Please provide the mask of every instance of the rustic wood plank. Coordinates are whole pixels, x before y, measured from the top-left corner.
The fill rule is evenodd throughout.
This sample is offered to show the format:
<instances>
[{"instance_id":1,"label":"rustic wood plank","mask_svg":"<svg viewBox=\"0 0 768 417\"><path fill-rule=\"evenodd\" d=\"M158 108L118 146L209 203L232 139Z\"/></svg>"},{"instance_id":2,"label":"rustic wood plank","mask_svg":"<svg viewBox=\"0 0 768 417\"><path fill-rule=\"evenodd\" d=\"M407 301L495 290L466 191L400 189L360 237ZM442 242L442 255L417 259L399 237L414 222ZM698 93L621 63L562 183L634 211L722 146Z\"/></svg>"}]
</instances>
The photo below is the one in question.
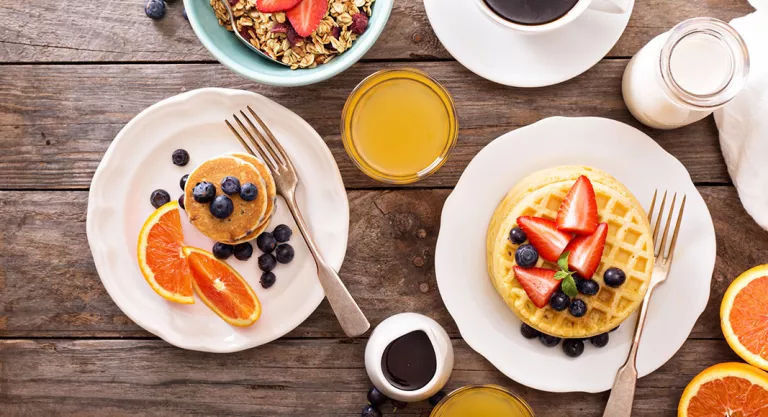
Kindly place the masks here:
<instances>
[{"instance_id":1,"label":"rustic wood plank","mask_svg":"<svg viewBox=\"0 0 768 417\"><path fill-rule=\"evenodd\" d=\"M180 350L160 341L106 340L87 341L51 340L0 340L0 367L2 374L0 393L3 414L43 415L52 413L73 415L166 415L189 414L201 415L244 414L255 416L359 416L370 383L364 369L364 340L350 341L334 339L304 340L279 340L263 347L233 354L220 355ZM739 360L723 340L689 340L669 362L657 371L639 381L632 415L644 417L674 416L681 391L697 373L714 363ZM469 384L498 384L515 391L530 403L537 416L600 416L608 394L555 394L538 391L522 386L508 379L461 340L453 340L456 358L454 371L446 389L450 390ZM395 415L428 417L430 406L425 402L408 405ZM391 416L391 406L385 406L382 411Z\"/></svg>"},{"instance_id":2,"label":"rustic wood plank","mask_svg":"<svg viewBox=\"0 0 768 417\"><path fill-rule=\"evenodd\" d=\"M108 61L197 61L213 59L196 38L190 26L182 17L180 1L170 3L165 20L155 22L145 16L140 1L124 1L103 3L96 7L86 7L74 0L47 2L43 0L33 0L29 2L4 5L0 18L0 62L85 62ZM651 38L687 18L699 16L710 16L728 20L752 11L746 0L717 0L667 1L638 0L626 32L608 56L630 57ZM443 59L451 57L437 40L426 17L422 0L397 0L388 24L377 43L364 58L377 60L398 59ZM472 28L456 28L470 32Z\"/></svg>"},{"instance_id":3,"label":"rustic wood plank","mask_svg":"<svg viewBox=\"0 0 768 417\"><path fill-rule=\"evenodd\" d=\"M151 337L123 315L114 304L99 281L90 256L85 233L86 191L66 192L0 192L0 205L4 226L0 231L0 337ZM351 218L349 249L340 275L374 326L390 315L405 311L413 311L428 314L446 327L452 337L459 334L438 293L434 271L434 251L442 206L450 190L350 191ZM755 265L768 262L768 234L758 227L744 211L733 188L729 186L699 187L711 210L717 233L718 255L709 306L693 330L693 338L720 338L719 317L720 300L729 283L741 272ZM289 337L341 337L342 333L328 305L324 302L310 318L292 333Z\"/></svg>"},{"instance_id":4,"label":"rustic wood plank","mask_svg":"<svg viewBox=\"0 0 768 417\"><path fill-rule=\"evenodd\" d=\"M209 86L246 89L266 95L305 118L326 140L336 159L348 188L379 187L384 186L368 178L354 166L345 153L339 134L339 117L348 94L361 79L381 68L397 67L403 64L366 63L357 65L342 75L326 82L303 89L300 95L293 89L265 87L248 81L215 64L177 65L139 65L5 66L0 76L0 129L0 175L3 189L26 189L87 188L104 151L122 126L143 109L155 102L187 90ZM414 66L428 72L442 82L454 96L460 121L460 136L453 154L446 165L433 176L414 185L418 187L452 187L473 156L491 140L506 132L551 116L602 116L642 127L628 112L621 97L620 86L626 60L606 60L582 76L561 85L537 89L504 88L475 76L455 62L421 63ZM729 179L718 144L716 127L711 117L701 122L673 131L660 131L642 128L664 148L683 162L696 182L727 183ZM306 100L305 97L318 97L323 100Z\"/></svg>"}]
</instances>

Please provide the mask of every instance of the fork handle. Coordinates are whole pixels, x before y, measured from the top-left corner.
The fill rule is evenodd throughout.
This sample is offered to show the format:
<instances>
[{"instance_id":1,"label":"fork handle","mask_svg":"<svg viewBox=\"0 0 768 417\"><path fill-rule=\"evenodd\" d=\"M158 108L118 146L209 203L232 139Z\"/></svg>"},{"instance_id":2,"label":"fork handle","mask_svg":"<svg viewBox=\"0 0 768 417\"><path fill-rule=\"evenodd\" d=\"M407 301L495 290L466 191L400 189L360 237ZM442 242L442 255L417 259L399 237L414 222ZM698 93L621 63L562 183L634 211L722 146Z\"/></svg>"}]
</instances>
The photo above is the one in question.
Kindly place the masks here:
<instances>
[{"instance_id":1,"label":"fork handle","mask_svg":"<svg viewBox=\"0 0 768 417\"><path fill-rule=\"evenodd\" d=\"M348 337L354 337L362 335L370 328L370 324L357 304L350 294L336 271L324 260L308 230L305 222L298 208L295 198L295 194L291 193L286 200L287 204L308 247L316 263L319 279L329 303L343 330Z\"/></svg>"},{"instance_id":2,"label":"fork handle","mask_svg":"<svg viewBox=\"0 0 768 417\"><path fill-rule=\"evenodd\" d=\"M631 348L626 362L618 371L604 412L603 417L631 417L632 410L638 373L636 367L636 359L640 341L646 319L651 297L654 287L650 287L647 292L641 307Z\"/></svg>"}]
</instances>

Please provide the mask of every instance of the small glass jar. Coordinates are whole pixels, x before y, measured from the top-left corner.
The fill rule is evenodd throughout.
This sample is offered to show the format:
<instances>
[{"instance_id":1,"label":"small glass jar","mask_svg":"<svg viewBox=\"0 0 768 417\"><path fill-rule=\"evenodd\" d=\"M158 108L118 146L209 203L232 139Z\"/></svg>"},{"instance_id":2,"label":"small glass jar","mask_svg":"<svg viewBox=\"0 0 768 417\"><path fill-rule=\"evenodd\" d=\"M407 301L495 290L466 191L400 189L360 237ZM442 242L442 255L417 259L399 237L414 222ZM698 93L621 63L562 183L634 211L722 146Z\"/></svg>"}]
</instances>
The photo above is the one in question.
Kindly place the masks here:
<instances>
[{"instance_id":1,"label":"small glass jar","mask_svg":"<svg viewBox=\"0 0 768 417\"><path fill-rule=\"evenodd\" d=\"M497 385L473 385L460 388L450 393L439 402L431 412L430 417L520 417L535 417L532 409L521 397Z\"/></svg>"},{"instance_id":2,"label":"small glass jar","mask_svg":"<svg viewBox=\"0 0 768 417\"><path fill-rule=\"evenodd\" d=\"M746 83L750 67L748 50L741 36L728 23L712 18L693 18L680 23L669 31L659 35L642 48L630 61L624 73L622 87L625 102L633 116L645 125L660 129L672 129L684 126L702 119L734 98Z\"/></svg>"}]
</instances>

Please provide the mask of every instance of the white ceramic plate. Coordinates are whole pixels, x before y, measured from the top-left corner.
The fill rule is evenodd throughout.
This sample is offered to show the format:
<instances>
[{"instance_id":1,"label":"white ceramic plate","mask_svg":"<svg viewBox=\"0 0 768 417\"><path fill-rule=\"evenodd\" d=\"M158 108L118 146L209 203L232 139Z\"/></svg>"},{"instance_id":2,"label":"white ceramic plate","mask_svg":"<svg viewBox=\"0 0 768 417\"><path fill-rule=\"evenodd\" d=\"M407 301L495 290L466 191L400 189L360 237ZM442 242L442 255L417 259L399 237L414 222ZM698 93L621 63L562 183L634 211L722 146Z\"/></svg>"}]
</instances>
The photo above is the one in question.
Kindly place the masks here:
<instances>
[{"instance_id":1,"label":"white ceramic plate","mask_svg":"<svg viewBox=\"0 0 768 417\"><path fill-rule=\"evenodd\" d=\"M432 27L442 44L456 60L480 77L505 85L520 87L536 87L552 85L568 80L581 74L596 64L611 50L622 34L628 23L634 4L632 0L627 12L620 14L611 14L588 9L567 26L551 32L538 34L524 34L499 25L483 13L473 0L424 0L425 9Z\"/></svg>"},{"instance_id":2,"label":"white ceramic plate","mask_svg":"<svg viewBox=\"0 0 768 417\"><path fill-rule=\"evenodd\" d=\"M297 327L315 310L325 296L317 277L315 264L282 198L278 198L278 205L269 230L282 223L288 224L295 231L290 241L295 250L294 262L276 267L277 283L267 290L260 287L256 258L261 252L254 246L254 255L247 263L231 258L227 261L240 273L256 292L262 304L263 314L254 325L243 329L230 326L211 311L197 298L195 305L183 305L169 302L154 293L144 279L137 264L136 244L141 226L154 209L149 202L150 193L159 187L167 190L174 199L181 195L180 177L211 157L244 149L223 122L234 113L251 104L283 145L296 167L301 181L297 190L298 203L325 258L336 270L340 268L346 251L349 219L348 201L338 168L323 140L305 121L291 111L260 95L246 91L210 88L189 92L166 99L144 110L124 127L109 147L92 180L87 215L87 235L96 268L106 289L119 308L138 325L178 347L209 352L231 352L258 346L280 337ZM186 244L210 250L214 242L200 233L182 216ZM186 167L172 165L171 155L176 148L186 149L192 158Z\"/></svg>"},{"instance_id":3,"label":"white ceramic plate","mask_svg":"<svg viewBox=\"0 0 768 417\"><path fill-rule=\"evenodd\" d=\"M441 297L467 343L509 377L520 383L536 389L553 392L601 392L611 388L617 370L625 360L630 347L636 314L629 318L611 337L609 345L599 350L587 342L584 354L576 359L567 357L560 347L546 348L537 340L527 340L520 335L521 322L498 295L488 277L486 265L486 230L495 207L515 184L530 173L553 166L568 164L588 165L605 170L626 185L648 210L655 187L685 193L688 199L669 280L658 287L653 297L638 355L637 365L640 376L648 375L669 360L683 344L707 303L716 253L715 232L708 209L683 165L643 132L622 123L602 118L568 118L556 117L543 120L501 136L476 155L462 175L455 189L445 203L436 251L436 275Z\"/></svg>"}]
</instances>

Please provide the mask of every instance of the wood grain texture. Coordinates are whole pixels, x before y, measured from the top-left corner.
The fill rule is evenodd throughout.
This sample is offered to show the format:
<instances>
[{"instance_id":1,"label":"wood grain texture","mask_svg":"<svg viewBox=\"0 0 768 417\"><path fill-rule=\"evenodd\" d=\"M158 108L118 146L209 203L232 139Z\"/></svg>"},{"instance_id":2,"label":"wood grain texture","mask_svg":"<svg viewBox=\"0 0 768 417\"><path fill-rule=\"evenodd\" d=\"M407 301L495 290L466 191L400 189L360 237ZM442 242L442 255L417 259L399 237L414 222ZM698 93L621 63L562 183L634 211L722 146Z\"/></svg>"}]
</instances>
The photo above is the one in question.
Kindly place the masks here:
<instances>
[{"instance_id":1,"label":"wood grain texture","mask_svg":"<svg viewBox=\"0 0 768 417\"><path fill-rule=\"evenodd\" d=\"M347 96L359 81L379 69L402 66L395 63L365 63L357 65L334 79L300 90L262 86L240 77L217 64L171 65L71 65L5 66L0 76L0 138L3 148L0 158L0 189L86 189L103 154L121 127L141 111L157 101L182 92L204 87L223 87L250 90L264 95L291 109L310 123L326 141L340 168L347 188L383 187L359 171L346 155L339 134L339 118ZM429 73L445 85L454 97L460 122L460 131L458 143L450 159L434 176L413 185L417 187L449 187L454 185L472 157L490 141L504 133L551 116L597 116L615 119L642 129L685 165L696 183L729 183L729 179L718 144L717 131L712 118L674 131L659 131L643 127L627 112L619 89L626 60L610 60L602 62L583 75L561 85L536 89L506 88L479 78L455 62L432 62L411 65Z\"/></svg>"},{"instance_id":2,"label":"wood grain texture","mask_svg":"<svg viewBox=\"0 0 768 417\"><path fill-rule=\"evenodd\" d=\"M233 354L220 355L180 350L161 341L110 340L78 341L53 339L49 340L0 340L0 401L3 415L217 415L349 417L359 416L370 384L364 368L365 340L279 340L263 347ZM704 368L718 362L739 360L724 340L689 340L667 364L638 382L632 417L657 417L674 416L680 395L689 381ZM460 340L454 340L455 366L447 390L470 384L498 384L516 392L529 402L538 417L582 416L601 416L608 393L594 394L575 393L555 394L533 390L511 381ZM425 401L397 411L396 416L428 416L430 407ZM391 416L391 406L385 406L382 411ZM551 354L563 355L556 347Z\"/></svg>"},{"instance_id":3,"label":"wood grain texture","mask_svg":"<svg viewBox=\"0 0 768 417\"><path fill-rule=\"evenodd\" d=\"M151 337L123 314L113 303L100 282L91 259L85 233L86 191L59 192L0 192L0 211L3 215L4 226L0 231L0 337ZM425 313L436 319L455 337L459 334L438 293L434 270L434 253L442 206L450 190L350 191L351 217L349 247L341 272L341 277L374 326L390 315L406 311ZM720 300L729 283L743 271L758 264L768 263L768 234L758 227L744 211L733 188L729 186L699 187L711 211L717 234L718 254L708 307L693 330L693 338L720 338L719 315ZM288 337L343 337L342 333L328 305L325 301L308 320L291 333Z\"/></svg>"},{"instance_id":4,"label":"wood grain texture","mask_svg":"<svg viewBox=\"0 0 768 417\"><path fill-rule=\"evenodd\" d=\"M156 22L144 16L142 0L102 2L97 5L69 0L50 2L43 0L32 0L24 3L6 3L0 13L0 62L187 61L200 61L213 59L196 38L190 25L182 17L183 2L177 1L169 4L165 19ZM638 0L625 33L609 55L615 57L630 57L651 38L690 17L709 16L729 20L752 10L745 0L715 0L667 1ZM450 55L440 44L433 32L425 14L422 0L397 0L385 30L365 59L392 60L448 59ZM471 33L471 28L456 28Z\"/></svg>"}]
</instances>

